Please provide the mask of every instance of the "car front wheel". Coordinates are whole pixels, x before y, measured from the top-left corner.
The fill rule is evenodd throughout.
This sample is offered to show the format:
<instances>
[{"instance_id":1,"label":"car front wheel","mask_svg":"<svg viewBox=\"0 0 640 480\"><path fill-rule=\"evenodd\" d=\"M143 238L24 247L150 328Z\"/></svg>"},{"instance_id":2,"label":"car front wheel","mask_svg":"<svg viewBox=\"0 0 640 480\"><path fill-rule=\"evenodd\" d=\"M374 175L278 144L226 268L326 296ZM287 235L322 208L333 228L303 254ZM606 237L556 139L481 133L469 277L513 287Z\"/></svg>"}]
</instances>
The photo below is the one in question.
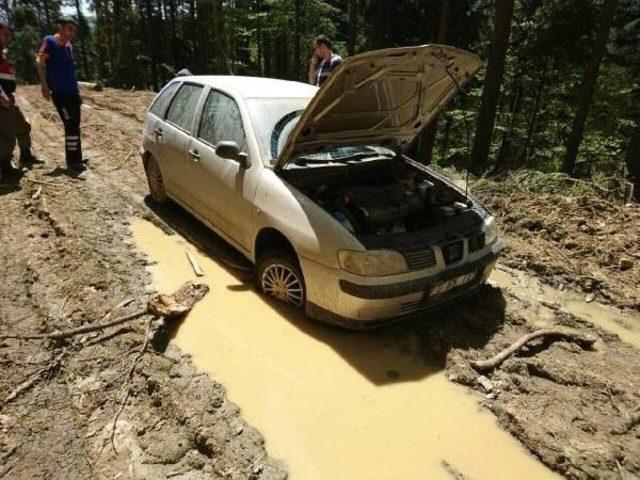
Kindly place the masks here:
<instances>
[{"instance_id":1,"label":"car front wheel","mask_svg":"<svg viewBox=\"0 0 640 480\"><path fill-rule=\"evenodd\" d=\"M145 171L148 183L151 198L158 203L165 203L168 199L164 186L164 180L159 166L156 160L151 155L146 162Z\"/></svg>"},{"instance_id":2,"label":"car front wheel","mask_svg":"<svg viewBox=\"0 0 640 480\"><path fill-rule=\"evenodd\" d=\"M283 302L288 303L297 307L301 307L305 304L306 295L304 279L298 263L294 257L286 252L280 251L272 251L264 255L259 259L257 269L257 283L260 291Z\"/></svg>"}]
</instances>

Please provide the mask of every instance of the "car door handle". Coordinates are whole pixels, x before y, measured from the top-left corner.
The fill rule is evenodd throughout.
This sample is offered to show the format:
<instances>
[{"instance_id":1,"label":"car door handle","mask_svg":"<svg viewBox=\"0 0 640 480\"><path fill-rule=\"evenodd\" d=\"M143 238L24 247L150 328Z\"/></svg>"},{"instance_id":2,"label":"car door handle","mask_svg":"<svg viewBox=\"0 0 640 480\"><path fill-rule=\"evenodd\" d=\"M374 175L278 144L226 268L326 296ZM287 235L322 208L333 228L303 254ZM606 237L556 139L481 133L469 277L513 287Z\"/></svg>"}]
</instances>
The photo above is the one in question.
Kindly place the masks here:
<instances>
[{"instance_id":1,"label":"car door handle","mask_svg":"<svg viewBox=\"0 0 640 480\"><path fill-rule=\"evenodd\" d=\"M193 149L191 149L190 148L189 153L194 161L198 161L200 159L200 155L197 150Z\"/></svg>"},{"instance_id":2,"label":"car door handle","mask_svg":"<svg viewBox=\"0 0 640 480\"><path fill-rule=\"evenodd\" d=\"M161 137L162 137L163 133L163 130L160 128L158 127L154 129L156 136Z\"/></svg>"}]
</instances>

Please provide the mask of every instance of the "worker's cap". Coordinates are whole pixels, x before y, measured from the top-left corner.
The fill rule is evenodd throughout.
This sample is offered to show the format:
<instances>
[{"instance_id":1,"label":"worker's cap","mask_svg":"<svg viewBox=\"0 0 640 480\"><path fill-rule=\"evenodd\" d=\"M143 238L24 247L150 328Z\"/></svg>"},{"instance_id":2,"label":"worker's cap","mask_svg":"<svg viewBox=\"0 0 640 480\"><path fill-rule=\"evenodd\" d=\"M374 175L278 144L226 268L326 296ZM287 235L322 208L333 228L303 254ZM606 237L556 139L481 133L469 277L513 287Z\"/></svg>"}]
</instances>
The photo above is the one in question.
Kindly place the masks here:
<instances>
[{"instance_id":1,"label":"worker's cap","mask_svg":"<svg viewBox=\"0 0 640 480\"><path fill-rule=\"evenodd\" d=\"M13 28L4 20L0 19L0 29L6 29L4 28L11 30L9 31L13 31Z\"/></svg>"},{"instance_id":2,"label":"worker's cap","mask_svg":"<svg viewBox=\"0 0 640 480\"><path fill-rule=\"evenodd\" d=\"M63 16L58 18L57 22L59 25L68 24L72 24L78 27L78 23L73 17L69 16Z\"/></svg>"}]
</instances>

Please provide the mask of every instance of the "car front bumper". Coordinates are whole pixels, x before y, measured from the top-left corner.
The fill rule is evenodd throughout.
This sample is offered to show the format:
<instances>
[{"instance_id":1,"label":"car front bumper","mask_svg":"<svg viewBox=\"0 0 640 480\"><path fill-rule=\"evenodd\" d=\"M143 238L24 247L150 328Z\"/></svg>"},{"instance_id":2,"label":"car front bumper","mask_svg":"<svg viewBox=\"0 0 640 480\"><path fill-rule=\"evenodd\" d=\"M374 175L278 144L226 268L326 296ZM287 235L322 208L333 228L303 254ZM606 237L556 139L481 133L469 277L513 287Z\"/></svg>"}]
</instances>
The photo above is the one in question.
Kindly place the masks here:
<instances>
[{"instance_id":1,"label":"car front bumper","mask_svg":"<svg viewBox=\"0 0 640 480\"><path fill-rule=\"evenodd\" d=\"M355 276L341 270L330 269L307 259L301 259L301 266L305 277L307 289L307 301L306 312L308 316L330 323L357 329L370 328L410 317L466 295L485 282L493 269L501 249L501 243L498 238L495 242L454 265L429 269L407 278L407 275L393 276L394 282L390 282L391 277L382 277L368 278ZM437 292L445 284L450 287L444 293ZM464 280L464 284L456 285L458 280Z\"/></svg>"}]
</instances>

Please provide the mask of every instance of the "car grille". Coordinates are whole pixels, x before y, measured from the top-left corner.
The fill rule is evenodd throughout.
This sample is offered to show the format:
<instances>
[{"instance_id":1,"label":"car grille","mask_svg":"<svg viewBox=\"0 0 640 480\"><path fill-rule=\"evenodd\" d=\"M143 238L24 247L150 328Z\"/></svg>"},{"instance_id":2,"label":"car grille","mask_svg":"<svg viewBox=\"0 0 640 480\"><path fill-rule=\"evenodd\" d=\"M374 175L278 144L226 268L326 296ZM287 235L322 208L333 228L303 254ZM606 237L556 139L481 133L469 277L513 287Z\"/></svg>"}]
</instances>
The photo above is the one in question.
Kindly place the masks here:
<instances>
[{"instance_id":1,"label":"car grille","mask_svg":"<svg viewBox=\"0 0 640 480\"><path fill-rule=\"evenodd\" d=\"M473 236L468 239L468 249L470 253L477 251L484 247L485 243L485 234L486 233L482 232Z\"/></svg>"},{"instance_id":2,"label":"car grille","mask_svg":"<svg viewBox=\"0 0 640 480\"><path fill-rule=\"evenodd\" d=\"M463 256L463 244L462 240L456 240L458 241L451 242L441 247L444 259L446 264L452 263L461 260Z\"/></svg>"},{"instance_id":3,"label":"car grille","mask_svg":"<svg viewBox=\"0 0 640 480\"><path fill-rule=\"evenodd\" d=\"M431 267L436 265L436 260L435 253L431 248L426 250L422 250L410 252L404 252L403 254L407 262L408 266L411 271L419 270Z\"/></svg>"},{"instance_id":4,"label":"car grille","mask_svg":"<svg viewBox=\"0 0 640 480\"><path fill-rule=\"evenodd\" d=\"M418 301L410 302L402 304L400 308L400 313L405 314L417 312L426 308L426 304L424 300L420 300Z\"/></svg>"}]
</instances>

